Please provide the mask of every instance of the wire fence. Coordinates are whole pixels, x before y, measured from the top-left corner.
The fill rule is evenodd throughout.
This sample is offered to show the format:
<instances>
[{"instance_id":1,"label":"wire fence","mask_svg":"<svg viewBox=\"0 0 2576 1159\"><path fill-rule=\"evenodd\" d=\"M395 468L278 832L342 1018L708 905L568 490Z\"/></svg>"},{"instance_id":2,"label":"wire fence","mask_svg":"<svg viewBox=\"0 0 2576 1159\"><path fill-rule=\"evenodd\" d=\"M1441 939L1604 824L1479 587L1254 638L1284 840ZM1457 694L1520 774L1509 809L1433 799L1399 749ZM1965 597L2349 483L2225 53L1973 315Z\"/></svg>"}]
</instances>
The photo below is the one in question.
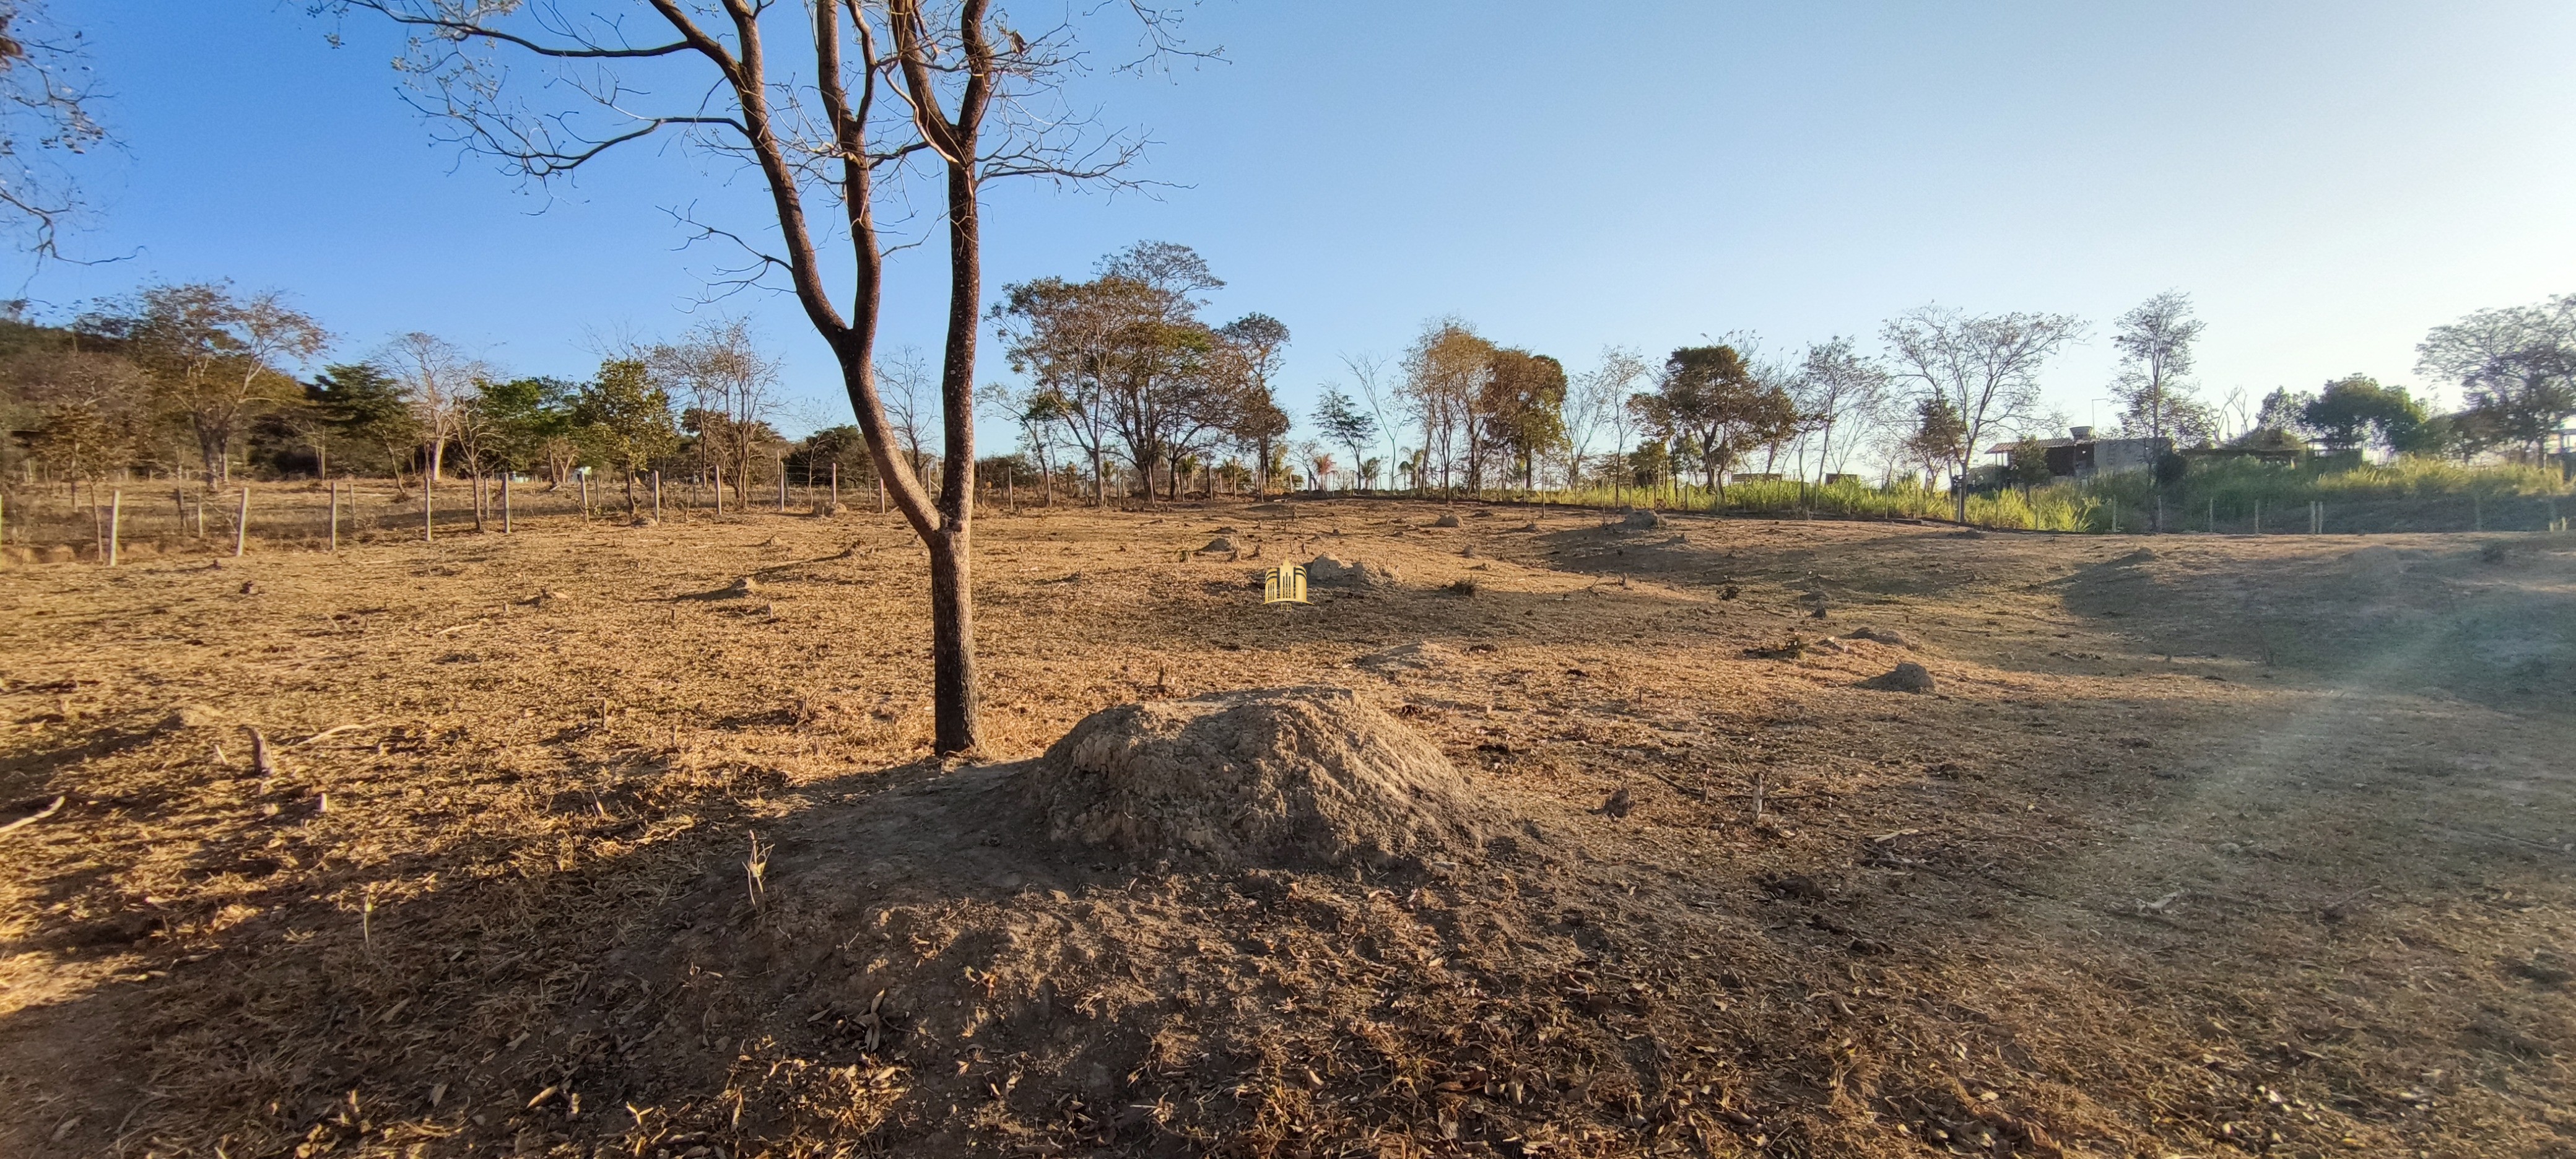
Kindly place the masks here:
<instances>
[{"instance_id":1,"label":"wire fence","mask_svg":"<svg viewBox=\"0 0 2576 1159\"><path fill-rule=\"evenodd\" d=\"M847 506L873 511L881 502L874 488L850 496L834 484L766 483L719 491L704 476L670 481L646 475L632 482L582 477L556 485L522 480L456 479L426 487L383 479L240 483L217 488L151 482L19 486L0 492L0 561L15 563L133 560L172 555L231 555L283 550L326 551L339 546L481 534L504 534L559 521L652 519L677 520L748 513L811 515Z\"/></svg>"},{"instance_id":2,"label":"wire fence","mask_svg":"<svg viewBox=\"0 0 2576 1159\"><path fill-rule=\"evenodd\" d=\"M514 532L525 526L571 520L692 520L724 514L815 514L839 510L884 511L886 497L871 484L852 488L769 479L748 488L717 487L707 475L673 480L641 474L631 482L587 476L557 484L498 478L450 480L430 487L384 479L244 483L215 488L139 480L122 483L22 485L0 491L0 563L100 562L288 550L325 551L346 545ZM2255 499L2166 501L2052 489L2033 494L2005 491L1969 495L1967 526L2081 533L2358 534L2564 531L2576 499L2555 495L2423 495L2293 503ZM1956 520L1953 498L1929 490L1761 481L1735 484L1721 493L1698 487L1470 494L1391 490L1294 493L1302 499L1369 498L1495 502L1609 513L1638 509L1764 517L1948 523ZM979 495L980 507L993 511L1091 507L1091 497L1075 494L1040 495L997 486ZM1140 509L1126 497L1116 497L1116 509ZM1210 496L1188 494L1179 503L1204 503Z\"/></svg>"}]
</instances>

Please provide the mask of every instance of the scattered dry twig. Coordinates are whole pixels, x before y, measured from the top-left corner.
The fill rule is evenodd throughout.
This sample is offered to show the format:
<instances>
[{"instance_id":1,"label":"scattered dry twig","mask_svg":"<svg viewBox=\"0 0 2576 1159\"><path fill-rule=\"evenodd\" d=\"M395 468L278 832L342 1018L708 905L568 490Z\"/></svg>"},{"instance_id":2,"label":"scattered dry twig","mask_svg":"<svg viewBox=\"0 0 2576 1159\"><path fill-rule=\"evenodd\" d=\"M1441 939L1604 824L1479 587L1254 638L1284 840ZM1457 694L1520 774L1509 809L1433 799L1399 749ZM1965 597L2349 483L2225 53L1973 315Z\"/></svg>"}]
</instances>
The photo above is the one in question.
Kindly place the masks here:
<instances>
[{"instance_id":1,"label":"scattered dry twig","mask_svg":"<svg viewBox=\"0 0 2576 1159\"><path fill-rule=\"evenodd\" d=\"M371 727L374 722L362 722L335 726L290 743L288 747L298 747L312 744L342 733Z\"/></svg>"},{"instance_id":2,"label":"scattered dry twig","mask_svg":"<svg viewBox=\"0 0 2576 1159\"><path fill-rule=\"evenodd\" d=\"M31 825L53 815L61 809L67 800L67 796L58 795L54 800L38 811L26 817L0 825L0 834L5 834Z\"/></svg>"}]
</instances>

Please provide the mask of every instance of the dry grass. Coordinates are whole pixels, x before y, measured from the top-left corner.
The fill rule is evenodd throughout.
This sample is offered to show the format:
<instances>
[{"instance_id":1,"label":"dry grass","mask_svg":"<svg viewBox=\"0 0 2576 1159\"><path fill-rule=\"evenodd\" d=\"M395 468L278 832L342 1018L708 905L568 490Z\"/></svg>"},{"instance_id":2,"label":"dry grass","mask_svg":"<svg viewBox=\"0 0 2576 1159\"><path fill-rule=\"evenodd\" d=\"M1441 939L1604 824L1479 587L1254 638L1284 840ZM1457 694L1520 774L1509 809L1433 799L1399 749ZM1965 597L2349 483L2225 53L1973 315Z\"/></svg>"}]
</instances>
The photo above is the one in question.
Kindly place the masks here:
<instances>
[{"instance_id":1,"label":"dry grass","mask_svg":"<svg viewBox=\"0 0 2576 1159\"><path fill-rule=\"evenodd\" d=\"M750 516L627 529L539 519L517 533L311 553L0 571L0 825L65 798L61 811L0 836L0 1153L33 1155L1344 1154L2564 1154L2570 1091L2568 724L2576 560L2550 540L2372 539L2138 539L1958 535L1907 525L1682 520L1649 532L1515 513L1434 529L1431 506L1345 502L988 519L977 564L993 762L1030 756L1097 707L1157 695L1321 681L1346 684L1423 731L1527 828L1519 849L1406 874L1184 874L1097 863L1029 840L986 795L1001 771L929 763L919 551L889 521ZM1255 568L1322 552L1395 565L1403 584L1260 608ZM1917 648L1839 639L1775 660L1746 653L1867 625L1901 630ZM1920 697L1857 687L1904 658L1930 667L1940 692ZM1223 527L1247 558L1179 562Z\"/></svg>"}]
</instances>

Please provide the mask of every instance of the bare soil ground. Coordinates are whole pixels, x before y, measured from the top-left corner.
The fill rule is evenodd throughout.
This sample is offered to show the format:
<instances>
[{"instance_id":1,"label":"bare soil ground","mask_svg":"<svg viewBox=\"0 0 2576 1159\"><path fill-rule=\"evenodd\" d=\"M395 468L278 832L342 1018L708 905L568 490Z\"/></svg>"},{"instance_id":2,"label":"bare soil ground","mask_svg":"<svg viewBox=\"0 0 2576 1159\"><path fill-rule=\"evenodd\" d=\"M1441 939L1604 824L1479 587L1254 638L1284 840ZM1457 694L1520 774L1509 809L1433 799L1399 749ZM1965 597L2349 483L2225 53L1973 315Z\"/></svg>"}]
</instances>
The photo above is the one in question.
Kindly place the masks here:
<instances>
[{"instance_id":1,"label":"bare soil ground","mask_svg":"<svg viewBox=\"0 0 2576 1159\"><path fill-rule=\"evenodd\" d=\"M1661 528L1605 528L1591 515L1482 508L1352 500L1129 513L1027 512L981 522L978 584L991 746L980 762L929 762L921 557L891 520L749 515L630 528L549 518L500 534L312 553L0 570L0 823L60 809L0 836L0 1155L1790 1155L2576 1155L2576 900L2568 706L2576 685L2576 543L2539 537L2045 537L1905 525L1674 519ZM1338 684L1433 741L1508 832L1473 849L1379 865L1200 868L1057 841L1027 804L1031 759L1096 709L1217 690ZM1256 568L1327 553L1396 573L1289 609L1259 606ZM1925 666L1928 694L1865 687L1903 660ZM1182 556L1222 533L1243 555Z\"/></svg>"}]
</instances>

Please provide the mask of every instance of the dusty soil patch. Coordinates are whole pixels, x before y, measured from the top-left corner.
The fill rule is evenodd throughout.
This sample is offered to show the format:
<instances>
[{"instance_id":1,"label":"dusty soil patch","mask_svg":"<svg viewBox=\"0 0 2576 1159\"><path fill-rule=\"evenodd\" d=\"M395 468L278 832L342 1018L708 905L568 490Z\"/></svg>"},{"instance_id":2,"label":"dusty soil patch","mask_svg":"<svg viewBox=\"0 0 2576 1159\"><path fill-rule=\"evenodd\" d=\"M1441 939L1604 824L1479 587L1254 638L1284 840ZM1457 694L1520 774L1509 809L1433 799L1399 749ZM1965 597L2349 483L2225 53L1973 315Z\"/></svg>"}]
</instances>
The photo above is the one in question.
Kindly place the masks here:
<instances>
[{"instance_id":1,"label":"dusty soil patch","mask_svg":"<svg viewBox=\"0 0 2576 1159\"><path fill-rule=\"evenodd\" d=\"M2560 1155L2576 1033L2576 839L2563 706L2576 689L2576 560L2562 540L2191 536L2115 540L1683 517L1654 537L1574 520L1531 535L1374 533L1428 521L1433 506L1336 499L1254 526L1242 507L1123 513L1040 509L980 523L977 574L994 765L929 763L919 550L890 518L678 515L651 529L532 519L520 534L116 568L38 565L0 577L0 819L39 817L0 839L0 1153L33 1155L948 1154ZM1053 839L1024 777L1084 717L1122 704L1327 682L1435 746L1478 809L1476 854L1225 867ZM1408 584L1265 609L1237 564L1183 559L1223 523L1305 555L1326 527L1354 532ZM1914 641L1745 659L1803 629L1816 600ZM1940 682L1932 695L1886 696L1858 683L1919 656ZM2401 583L2342 557L2383 546L2403 563ZM245 726L272 741L272 771L254 769ZM1440 662L1360 664L1412 644ZM749 576L757 598L691 600Z\"/></svg>"}]
</instances>

